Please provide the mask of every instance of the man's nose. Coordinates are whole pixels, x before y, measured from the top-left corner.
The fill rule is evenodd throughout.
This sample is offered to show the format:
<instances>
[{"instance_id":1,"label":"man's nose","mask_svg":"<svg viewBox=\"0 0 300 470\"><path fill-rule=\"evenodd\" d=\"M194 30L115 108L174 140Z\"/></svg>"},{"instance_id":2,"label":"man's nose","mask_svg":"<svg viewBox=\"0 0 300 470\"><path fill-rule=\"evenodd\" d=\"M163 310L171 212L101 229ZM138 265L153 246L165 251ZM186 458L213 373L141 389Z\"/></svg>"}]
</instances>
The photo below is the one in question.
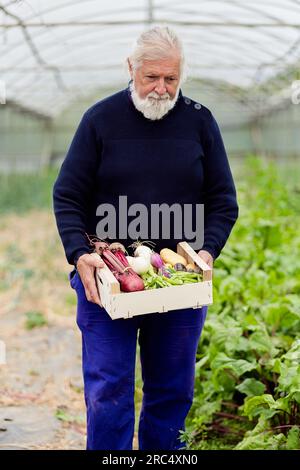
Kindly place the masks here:
<instances>
[{"instance_id":1,"label":"man's nose","mask_svg":"<svg viewBox=\"0 0 300 470\"><path fill-rule=\"evenodd\" d=\"M156 84L155 91L160 95L162 95L166 93L166 88L164 78L160 78L158 83Z\"/></svg>"}]
</instances>

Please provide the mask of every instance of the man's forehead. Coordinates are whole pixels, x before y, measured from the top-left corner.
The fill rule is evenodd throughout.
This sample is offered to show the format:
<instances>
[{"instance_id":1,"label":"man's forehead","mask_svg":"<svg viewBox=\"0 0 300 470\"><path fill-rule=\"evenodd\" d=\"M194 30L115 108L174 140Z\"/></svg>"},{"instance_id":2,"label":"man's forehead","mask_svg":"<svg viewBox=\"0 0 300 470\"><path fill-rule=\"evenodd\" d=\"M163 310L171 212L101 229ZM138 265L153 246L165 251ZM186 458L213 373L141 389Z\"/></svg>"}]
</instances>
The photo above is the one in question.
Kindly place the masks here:
<instances>
[{"instance_id":1,"label":"man's forehead","mask_svg":"<svg viewBox=\"0 0 300 470\"><path fill-rule=\"evenodd\" d=\"M155 61L151 61L145 60L142 64L142 68L144 73L163 73L167 74L178 73L179 71L179 60L178 58L174 58L172 59L168 59Z\"/></svg>"}]
</instances>

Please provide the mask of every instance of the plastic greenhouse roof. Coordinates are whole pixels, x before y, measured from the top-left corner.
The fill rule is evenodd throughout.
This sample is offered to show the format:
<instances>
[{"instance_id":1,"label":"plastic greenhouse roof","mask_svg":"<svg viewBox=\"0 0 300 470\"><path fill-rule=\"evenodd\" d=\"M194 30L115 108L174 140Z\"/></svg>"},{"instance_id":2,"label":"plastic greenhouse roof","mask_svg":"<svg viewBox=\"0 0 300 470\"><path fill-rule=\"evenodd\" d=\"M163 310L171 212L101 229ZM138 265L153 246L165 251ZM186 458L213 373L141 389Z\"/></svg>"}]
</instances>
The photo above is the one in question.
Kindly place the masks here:
<instances>
[{"instance_id":1,"label":"plastic greenhouse roof","mask_svg":"<svg viewBox=\"0 0 300 470\"><path fill-rule=\"evenodd\" d=\"M136 37L151 24L167 24L175 29L183 40L189 71L190 82L183 85L192 88L199 97L203 92L211 106L224 106L230 115L229 122L245 121L256 118L258 113L264 113L287 100L291 83L291 78L295 78L300 54L300 0L229 0L186 1L168 0L117 0L110 2L103 0L22 0L6 1L0 0L0 80L6 84L7 99L29 109L37 111L47 116L55 116L79 98L95 94L95 90L124 87L128 80L125 60Z\"/></svg>"}]
</instances>

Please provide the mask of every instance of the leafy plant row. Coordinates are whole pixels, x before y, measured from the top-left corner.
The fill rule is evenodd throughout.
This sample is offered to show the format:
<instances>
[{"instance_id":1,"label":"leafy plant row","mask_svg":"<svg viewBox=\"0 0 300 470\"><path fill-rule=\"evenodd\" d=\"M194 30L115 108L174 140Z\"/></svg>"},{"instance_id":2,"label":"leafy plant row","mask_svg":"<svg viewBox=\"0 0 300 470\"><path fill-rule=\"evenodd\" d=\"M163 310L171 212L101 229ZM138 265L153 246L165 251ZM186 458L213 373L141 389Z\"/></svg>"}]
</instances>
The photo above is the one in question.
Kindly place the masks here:
<instances>
[{"instance_id":1,"label":"leafy plant row","mask_svg":"<svg viewBox=\"0 0 300 470\"><path fill-rule=\"evenodd\" d=\"M260 158L248 157L245 170L247 175L238 185L238 196L240 208L239 219L232 233L228 244L215 264L214 275L214 304L209 310L197 355L194 403L187 421L187 428L184 435L192 449L300 449L300 221L299 188L286 185L281 179L275 165L264 163Z\"/></svg>"}]
</instances>

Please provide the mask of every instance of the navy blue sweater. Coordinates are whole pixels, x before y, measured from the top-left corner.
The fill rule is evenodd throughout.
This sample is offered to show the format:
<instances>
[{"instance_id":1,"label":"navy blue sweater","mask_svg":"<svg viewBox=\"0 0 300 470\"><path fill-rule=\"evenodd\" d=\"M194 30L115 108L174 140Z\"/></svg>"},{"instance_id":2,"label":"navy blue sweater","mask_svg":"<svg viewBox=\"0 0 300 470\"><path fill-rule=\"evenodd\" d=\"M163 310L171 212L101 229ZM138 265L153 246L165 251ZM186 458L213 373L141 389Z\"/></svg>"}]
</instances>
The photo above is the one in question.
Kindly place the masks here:
<instances>
[{"instance_id":1,"label":"navy blue sweater","mask_svg":"<svg viewBox=\"0 0 300 470\"><path fill-rule=\"evenodd\" d=\"M153 121L146 118L134 107L128 87L100 101L85 112L73 139L54 186L54 209L58 228L69 264L75 264L80 255L92 251L85 234L95 234L99 216L95 215L99 204L108 203L114 206L118 216L119 196L127 196L128 206L135 203L143 203L148 209L153 203L181 204L204 204L205 217L204 244L194 249L204 249L211 253L214 259L218 257L227 240L238 215L238 208L235 188L226 153L218 126L211 112L204 106L182 95L181 89L177 101L173 109L161 119ZM154 240L157 252L164 246L175 250L178 241L171 230L169 240L162 239ZM120 240L127 246L134 241L125 235Z\"/></svg>"}]
</instances>

